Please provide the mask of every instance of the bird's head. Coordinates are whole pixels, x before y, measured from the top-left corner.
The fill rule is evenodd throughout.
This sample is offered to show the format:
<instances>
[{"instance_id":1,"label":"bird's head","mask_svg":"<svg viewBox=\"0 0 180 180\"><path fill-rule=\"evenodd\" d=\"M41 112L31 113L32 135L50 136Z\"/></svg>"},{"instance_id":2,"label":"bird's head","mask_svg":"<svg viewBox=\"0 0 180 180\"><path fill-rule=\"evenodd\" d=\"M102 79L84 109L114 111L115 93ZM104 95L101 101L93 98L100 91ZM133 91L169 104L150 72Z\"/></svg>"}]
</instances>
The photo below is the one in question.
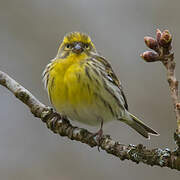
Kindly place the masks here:
<instances>
[{"instance_id":1,"label":"bird's head","mask_svg":"<svg viewBox=\"0 0 180 180\"><path fill-rule=\"evenodd\" d=\"M91 38L87 35L83 33L77 32L72 32L65 35L65 36L62 43L61 44L58 51L58 57L62 57L70 54L79 55L83 54L81 53L85 53L87 54L91 52L96 52L95 46L94 45L91 40Z\"/></svg>"}]
</instances>

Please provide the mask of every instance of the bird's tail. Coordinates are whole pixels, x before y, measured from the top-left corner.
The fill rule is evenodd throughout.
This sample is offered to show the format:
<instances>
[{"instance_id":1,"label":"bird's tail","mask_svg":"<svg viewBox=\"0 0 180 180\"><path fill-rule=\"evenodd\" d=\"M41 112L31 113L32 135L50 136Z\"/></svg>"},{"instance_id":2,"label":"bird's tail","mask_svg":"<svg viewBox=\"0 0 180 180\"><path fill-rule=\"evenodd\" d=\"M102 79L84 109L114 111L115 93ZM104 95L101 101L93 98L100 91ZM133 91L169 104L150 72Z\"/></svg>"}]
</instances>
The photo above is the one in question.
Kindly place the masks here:
<instances>
[{"instance_id":1,"label":"bird's tail","mask_svg":"<svg viewBox=\"0 0 180 180\"><path fill-rule=\"evenodd\" d=\"M140 134L146 138L150 139L150 138L149 134L157 136L160 134L158 133L154 130L146 125L136 117L132 114L130 113L129 113L131 120L126 120L125 123L126 123Z\"/></svg>"}]
</instances>

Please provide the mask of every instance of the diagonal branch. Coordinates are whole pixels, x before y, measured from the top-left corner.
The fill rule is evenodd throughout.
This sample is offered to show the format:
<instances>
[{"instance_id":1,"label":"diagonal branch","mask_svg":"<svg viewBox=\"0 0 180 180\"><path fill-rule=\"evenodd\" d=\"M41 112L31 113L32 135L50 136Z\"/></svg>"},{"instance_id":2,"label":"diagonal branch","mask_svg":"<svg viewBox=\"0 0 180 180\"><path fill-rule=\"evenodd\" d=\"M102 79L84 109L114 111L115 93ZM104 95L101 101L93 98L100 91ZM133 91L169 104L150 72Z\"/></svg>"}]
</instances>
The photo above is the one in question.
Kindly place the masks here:
<instances>
[{"instance_id":1,"label":"diagonal branch","mask_svg":"<svg viewBox=\"0 0 180 180\"><path fill-rule=\"evenodd\" d=\"M6 74L0 70L0 84L9 89L15 96L29 107L31 111L34 116L39 118L46 124L49 129L55 133L59 134L59 135L68 137L69 139L79 141L93 147L97 146L96 140L92 137L92 133L85 129L72 126L69 121L66 117L62 117L55 112L49 107L48 107L43 104L38 100L27 90ZM178 149L171 151L167 148L163 149L158 148L150 150L141 144L137 145L125 145L115 141L111 139L109 135L104 135L100 143L100 147L108 153L120 158L122 160L126 160L124 159L130 160L137 163L141 162L150 166L156 165L162 167L167 167L178 170L180 171L180 150Z\"/></svg>"}]
</instances>

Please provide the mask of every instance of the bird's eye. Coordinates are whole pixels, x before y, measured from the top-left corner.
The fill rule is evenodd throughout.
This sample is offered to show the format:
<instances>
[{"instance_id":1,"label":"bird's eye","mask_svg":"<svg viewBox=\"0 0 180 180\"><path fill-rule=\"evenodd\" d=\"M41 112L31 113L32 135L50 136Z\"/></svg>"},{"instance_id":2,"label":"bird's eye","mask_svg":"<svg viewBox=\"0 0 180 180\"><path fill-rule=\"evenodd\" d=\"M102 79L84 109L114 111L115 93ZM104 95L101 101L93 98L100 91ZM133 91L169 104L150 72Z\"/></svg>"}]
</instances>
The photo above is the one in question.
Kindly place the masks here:
<instances>
[{"instance_id":1,"label":"bird's eye","mask_svg":"<svg viewBox=\"0 0 180 180\"><path fill-rule=\"evenodd\" d=\"M71 44L66 44L66 48L69 49L71 48Z\"/></svg>"},{"instance_id":2,"label":"bird's eye","mask_svg":"<svg viewBox=\"0 0 180 180\"><path fill-rule=\"evenodd\" d=\"M85 44L85 48L88 49L89 48L89 44Z\"/></svg>"}]
</instances>

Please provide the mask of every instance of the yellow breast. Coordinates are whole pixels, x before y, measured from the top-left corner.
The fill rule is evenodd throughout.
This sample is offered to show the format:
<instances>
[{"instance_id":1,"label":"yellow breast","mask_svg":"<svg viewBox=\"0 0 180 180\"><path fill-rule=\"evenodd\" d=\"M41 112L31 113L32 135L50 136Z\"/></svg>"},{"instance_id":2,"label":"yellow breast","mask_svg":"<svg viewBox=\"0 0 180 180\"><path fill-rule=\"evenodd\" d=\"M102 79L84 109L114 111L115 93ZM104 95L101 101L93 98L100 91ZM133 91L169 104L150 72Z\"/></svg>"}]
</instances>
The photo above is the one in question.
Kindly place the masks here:
<instances>
[{"instance_id":1,"label":"yellow breast","mask_svg":"<svg viewBox=\"0 0 180 180\"><path fill-rule=\"evenodd\" d=\"M66 104L70 104L73 106L77 106L81 105L91 103L92 98L89 96L91 96L90 89L89 80L85 74L85 67L83 62L87 59L87 55L84 53L80 54L82 55L69 55L68 58L62 59L58 59L53 62L52 67L49 73L49 79L48 84L47 86L51 102L57 109L61 110Z\"/></svg>"},{"instance_id":2,"label":"yellow breast","mask_svg":"<svg viewBox=\"0 0 180 180\"><path fill-rule=\"evenodd\" d=\"M64 59L55 59L49 67L47 86L48 92L51 102L57 111L60 113L67 115L70 119L75 120L91 125L96 125L100 122L99 117L103 115L104 122L110 121L114 119L114 116L111 109L115 109L117 105L115 100L113 100L112 95L104 88L103 83L100 78L97 74L93 72L89 62L87 61L88 57L86 54L83 53L78 56L76 55L70 55Z\"/></svg>"}]
</instances>

